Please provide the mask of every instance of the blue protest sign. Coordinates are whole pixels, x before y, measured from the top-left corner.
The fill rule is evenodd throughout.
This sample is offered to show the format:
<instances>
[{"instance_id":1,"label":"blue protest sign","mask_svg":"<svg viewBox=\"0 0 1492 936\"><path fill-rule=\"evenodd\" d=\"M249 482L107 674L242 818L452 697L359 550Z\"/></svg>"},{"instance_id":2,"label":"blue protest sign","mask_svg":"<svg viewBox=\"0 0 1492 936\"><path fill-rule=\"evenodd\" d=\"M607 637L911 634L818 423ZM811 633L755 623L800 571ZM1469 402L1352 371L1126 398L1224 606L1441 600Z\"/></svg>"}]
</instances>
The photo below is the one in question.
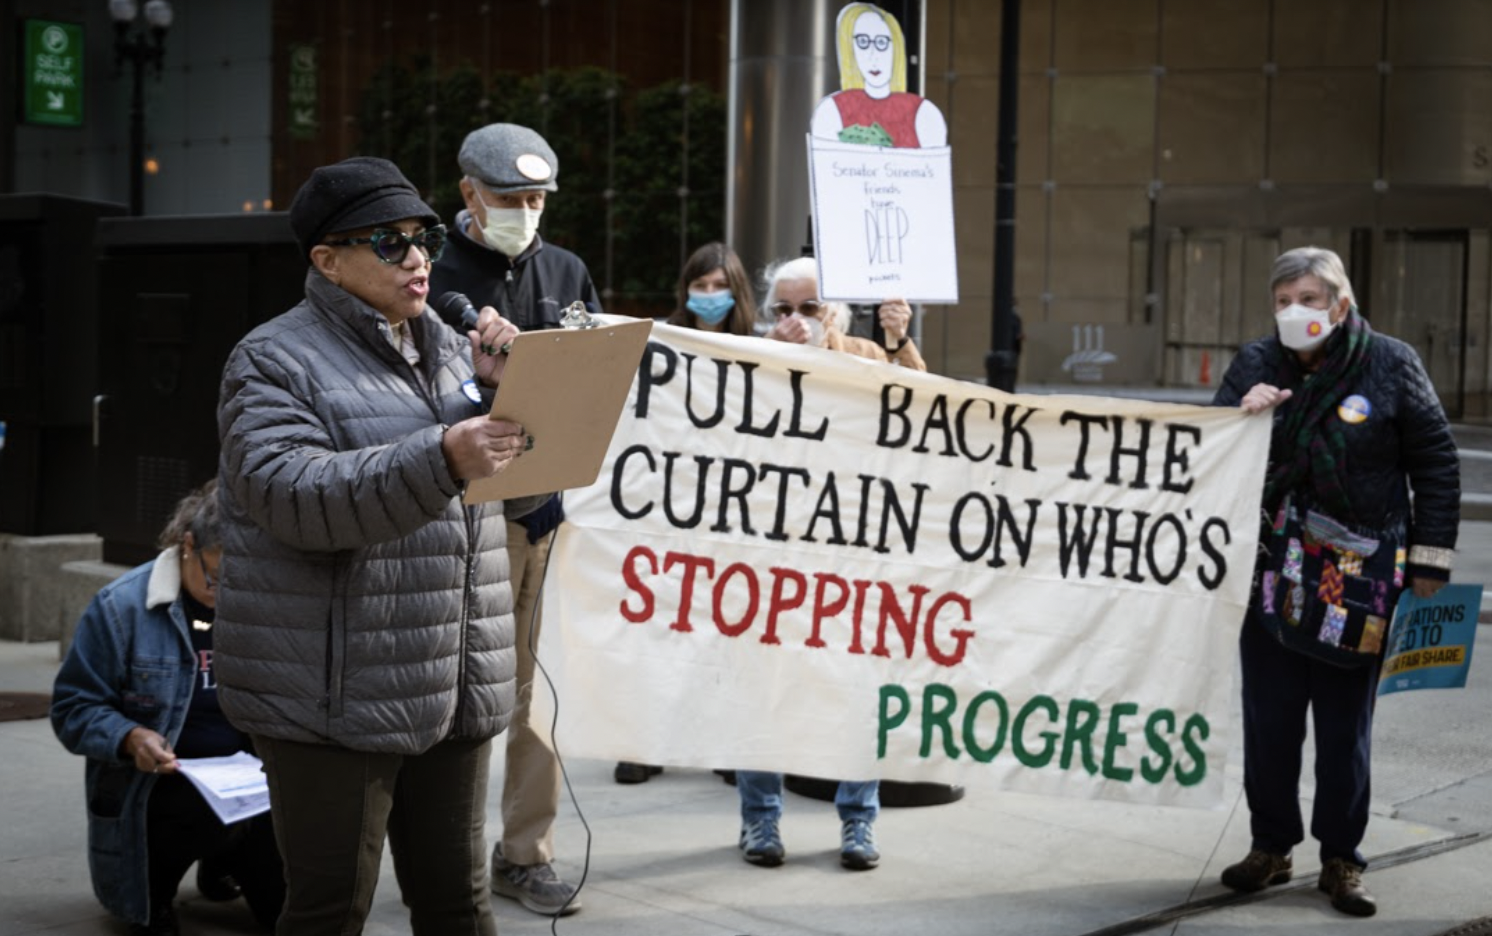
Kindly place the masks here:
<instances>
[{"instance_id":1,"label":"blue protest sign","mask_svg":"<svg viewBox=\"0 0 1492 936\"><path fill-rule=\"evenodd\" d=\"M1388 652L1381 671L1378 693L1382 695L1400 691L1431 688L1456 688L1464 686L1469 668L1483 589L1482 585L1446 585L1432 598L1418 598L1409 590L1404 591L1397 605L1388 640Z\"/></svg>"}]
</instances>

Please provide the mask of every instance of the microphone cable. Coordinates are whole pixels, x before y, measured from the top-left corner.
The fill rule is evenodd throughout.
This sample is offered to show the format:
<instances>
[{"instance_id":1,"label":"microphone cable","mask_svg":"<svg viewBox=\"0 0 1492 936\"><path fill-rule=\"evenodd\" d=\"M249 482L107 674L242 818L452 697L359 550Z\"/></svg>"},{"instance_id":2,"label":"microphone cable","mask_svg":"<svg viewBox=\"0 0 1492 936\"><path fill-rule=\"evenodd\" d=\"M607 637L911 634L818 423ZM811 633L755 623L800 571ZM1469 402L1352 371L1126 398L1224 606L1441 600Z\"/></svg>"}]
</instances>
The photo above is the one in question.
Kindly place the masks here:
<instances>
[{"instance_id":1,"label":"microphone cable","mask_svg":"<svg viewBox=\"0 0 1492 936\"><path fill-rule=\"evenodd\" d=\"M579 897L588 877L590 866L593 834L577 796L560 750L557 729L560 703L556 688L550 675L537 654L537 624L553 549L564 523L562 522L550 533L548 546L544 550L543 565L536 598L530 612L530 623L528 633L528 650L534 662L536 673L542 675L553 702L549 742L560 770L565 789L584 831L585 842L581 874L573 893L564 906L551 917L550 932L558 936L558 923L566 908ZM555 493L555 497L563 507L562 493ZM532 692L529 702L532 718Z\"/></svg>"}]
</instances>

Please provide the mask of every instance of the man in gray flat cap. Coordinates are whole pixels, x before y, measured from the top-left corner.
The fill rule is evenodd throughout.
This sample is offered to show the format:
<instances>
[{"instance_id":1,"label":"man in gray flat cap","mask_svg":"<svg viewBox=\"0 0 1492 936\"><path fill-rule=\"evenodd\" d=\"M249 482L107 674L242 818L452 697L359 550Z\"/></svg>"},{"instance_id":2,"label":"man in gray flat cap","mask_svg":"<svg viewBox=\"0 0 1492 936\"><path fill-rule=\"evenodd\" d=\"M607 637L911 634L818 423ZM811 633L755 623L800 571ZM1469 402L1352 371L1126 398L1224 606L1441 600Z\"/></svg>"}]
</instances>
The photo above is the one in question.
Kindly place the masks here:
<instances>
[{"instance_id":1,"label":"man in gray flat cap","mask_svg":"<svg viewBox=\"0 0 1492 936\"><path fill-rule=\"evenodd\" d=\"M527 127L497 122L469 133L458 155L465 209L457 214L446 249L430 273L432 297L452 291L464 294L476 308L492 306L522 331L558 328L565 308L579 299L593 312L601 311L587 266L572 252L544 241L537 232L547 194L557 190L558 159L543 137ZM541 623L540 590L555 530L564 518L557 496L540 509L508 524L508 550L515 601L518 699L506 736L506 769L502 797L503 831L493 850L492 891L543 915L566 915L581 908L575 887L559 879L553 869L553 823L558 809L561 775L548 728L529 718L536 664L533 655ZM458 310L440 309L450 325L465 333Z\"/></svg>"}]
</instances>

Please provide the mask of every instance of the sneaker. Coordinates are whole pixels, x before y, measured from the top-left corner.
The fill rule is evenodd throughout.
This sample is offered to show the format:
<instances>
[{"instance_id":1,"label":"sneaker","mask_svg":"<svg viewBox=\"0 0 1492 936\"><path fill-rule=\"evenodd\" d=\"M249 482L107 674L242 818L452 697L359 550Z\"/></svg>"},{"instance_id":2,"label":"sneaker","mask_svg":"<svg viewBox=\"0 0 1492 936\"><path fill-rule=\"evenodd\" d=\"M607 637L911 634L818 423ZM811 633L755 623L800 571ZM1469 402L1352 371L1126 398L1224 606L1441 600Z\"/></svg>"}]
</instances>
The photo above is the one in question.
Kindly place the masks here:
<instances>
[{"instance_id":1,"label":"sneaker","mask_svg":"<svg viewBox=\"0 0 1492 936\"><path fill-rule=\"evenodd\" d=\"M1362 883L1363 868L1344 859L1334 858L1326 861L1321 871L1318 883L1318 889L1330 895L1332 907L1343 913L1360 917L1370 917L1376 913L1376 900Z\"/></svg>"},{"instance_id":2,"label":"sneaker","mask_svg":"<svg viewBox=\"0 0 1492 936\"><path fill-rule=\"evenodd\" d=\"M662 773L663 769L661 766L629 762L618 762L614 770L614 781L620 784L637 784L647 782L651 777Z\"/></svg>"},{"instance_id":3,"label":"sneaker","mask_svg":"<svg viewBox=\"0 0 1492 936\"><path fill-rule=\"evenodd\" d=\"M196 882L198 890L205 899L214 902L225 902L234 900L241 895L241 889L232 876L224 872L222 868L210 859L201 859L198 863Z\"/></svg>"},{"instance_id":4,"label":"sneaker","mask_svg":"<svg viewBox=\"0 0 1492 936\"><path fill-rule=\"evenodd\" d=\"M1226 868L1221 874L1221 882L1231 889L1243 892L1256 892L1268 886L1283 884L1291 880L1293 868L1292 858L1288 855L1278 855L1256 849L1250 851L1243 860Z\"/></svg>"},{"instance_id":5,"label":"sneaker","mask_svg":"<svg viewBox=\"0 0 1492 936\"><path fill-rule=\"evenodd\" d=\"M492 859L493 867L491 889L494 894L519 901L526 908L536 913L551 916L566 916L581 909L577 888L560 880L549 863L519 865L508 862L503 856L500 841L494 848Z\"/></svg>"},{"instance_id":6,"label":"sneaker","mask_svg":"<svg viewBox=\"0 0 1492 936\"><path fill-rule=\"evenodd\" d=\"M752 864L764 867L775 867L782 864L785 859L785 849L779 834L777 821L773 819L761 819L743 825L740 836L739 847L744 853L744 860Z\"/></svg>"},{"instance_id":7,"label":"sneaker","mask_svg":"<svg viewBox=\"0 0 1492 936\"><path fill-rule=\"evenodd\" d=\"M875 839L872 823L866 820L853 819L844 821L842 828L840 859L842 866L851 870L868 870L877 867L880 856L875 844Z\"/></svg>"}]
</instances>

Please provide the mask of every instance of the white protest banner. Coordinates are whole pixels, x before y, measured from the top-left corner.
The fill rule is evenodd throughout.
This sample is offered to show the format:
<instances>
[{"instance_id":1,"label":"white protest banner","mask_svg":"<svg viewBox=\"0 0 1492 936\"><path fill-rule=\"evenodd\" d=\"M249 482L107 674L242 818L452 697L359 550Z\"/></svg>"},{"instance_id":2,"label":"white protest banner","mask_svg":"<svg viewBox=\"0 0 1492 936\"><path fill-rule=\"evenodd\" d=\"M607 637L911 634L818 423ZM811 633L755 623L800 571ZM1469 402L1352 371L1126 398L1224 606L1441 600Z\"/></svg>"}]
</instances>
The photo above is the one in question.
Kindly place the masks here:
<instances>
[{"instance_id":1,"label":"white protest banner","mask_svg":"<svg viewBox=\"0 0 1492 936\"><path fill-rule=\"evenodd\" d=\"M656 325L597 485L568 492L548 571L540 659L558 686L558 745L569 755L687 766L777 770L838 779L886 778L1190 806L1214 805L1221 795L1238 631L1249 594L1270 421L1237 410L1090 397L1027 397L805 346L716 334Z\"/></svg>"},{"instance_id":2,"label":"white protest banner","mask_svg":"<svg viewBox=\"0 0 1492 936\"><path fill-rule=\"evenodd\" d=\"M808 140L815 252L819 268L820 297L827 300L879 303L890 296L922 302L957 303L958 295L951 173L951 149L946 146L915 148L884 148L826 140L809 135Z\"/></svg>"}]
</instances>

